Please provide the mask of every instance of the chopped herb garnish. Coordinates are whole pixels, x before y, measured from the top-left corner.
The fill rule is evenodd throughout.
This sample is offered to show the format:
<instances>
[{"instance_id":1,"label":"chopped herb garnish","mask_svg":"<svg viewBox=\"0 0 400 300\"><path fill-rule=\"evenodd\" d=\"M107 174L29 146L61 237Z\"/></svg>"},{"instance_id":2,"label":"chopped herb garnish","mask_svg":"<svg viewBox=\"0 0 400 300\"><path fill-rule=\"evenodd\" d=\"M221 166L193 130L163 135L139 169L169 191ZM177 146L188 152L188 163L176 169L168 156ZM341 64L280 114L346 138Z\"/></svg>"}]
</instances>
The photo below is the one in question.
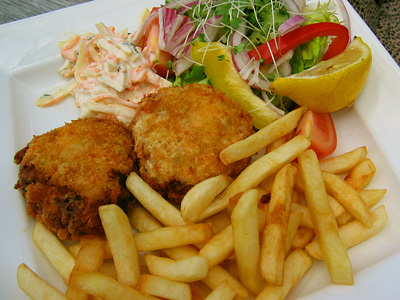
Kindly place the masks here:
<instances>
[{"instance_id":1,"label":"chopped herb garnish","mask_svg":"<svg viewBox=\"0 0 400 300\"><path fill-rule=\"evenodd\" d=\"M171 70L173 65L171 60L168 60L166 64L168 69Z\"/></svg>"}]
</instances>

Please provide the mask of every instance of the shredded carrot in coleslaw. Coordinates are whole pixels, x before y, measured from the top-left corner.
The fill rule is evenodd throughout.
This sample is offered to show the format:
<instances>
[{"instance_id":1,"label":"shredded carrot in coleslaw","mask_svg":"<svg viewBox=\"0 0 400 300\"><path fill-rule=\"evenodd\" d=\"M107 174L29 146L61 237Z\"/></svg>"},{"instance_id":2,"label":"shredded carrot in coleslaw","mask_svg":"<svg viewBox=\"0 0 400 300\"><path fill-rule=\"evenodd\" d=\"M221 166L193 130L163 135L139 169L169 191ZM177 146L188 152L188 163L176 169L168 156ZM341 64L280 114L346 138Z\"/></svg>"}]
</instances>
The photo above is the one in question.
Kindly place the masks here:
<instances>
[{"instance_id":1,"label":"shredded carrot in coleslaw","mask_svg":"<svg viewBox=\"0 0 400 300\"><path fill-rule=\"evenodd\" d=\"M171 86L170 82L156 74L153 70L153 60L146 53L142 53L142 49L133 45L130 41L131 36L125 30L116 33L114 27L106 27L102 22L96 25L99 34L87 33L73 36L69 39L60 43L61 55L65 60L58 72L64 77L73 77L72 81L65 87L50 95L45 95L35 101L37 106L46 107L59 102L67 96L72 95L75 99L76 106L80 108L82 117L108 114L114 116L123 122L127 124L131 121L138 103L144 96L163 87Z\"/></svg>"}]
</instances>

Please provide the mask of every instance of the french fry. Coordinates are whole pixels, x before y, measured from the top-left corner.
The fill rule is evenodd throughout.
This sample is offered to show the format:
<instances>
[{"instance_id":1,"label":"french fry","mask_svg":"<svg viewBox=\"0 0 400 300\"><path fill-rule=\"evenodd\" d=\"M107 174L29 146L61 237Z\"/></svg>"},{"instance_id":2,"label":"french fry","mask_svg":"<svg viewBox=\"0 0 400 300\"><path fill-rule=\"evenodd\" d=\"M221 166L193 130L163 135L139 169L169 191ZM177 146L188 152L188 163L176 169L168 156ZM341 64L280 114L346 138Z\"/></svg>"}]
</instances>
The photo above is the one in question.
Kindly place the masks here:
<instances>
[{"instance_id":1,"label":"french fry","mask_svg":"<svg viewBox=\"0 0 400 300\"><path fill-rule=\"evenodd\" d=\"M160 276L172 280L184 282L192 282L197 281L203 279L207 276L208 270L208 266L207 262L203 257L199 256L192 256L188 258L180 260L175 260L150 254L144 255L144 259L149 270L150 274Z\"/></svg>"},{"instance_id":2,"label":"french fry","mask_svg":"<svg viewBox=\"0 0 400 300\"><path fill-rule=\"evenodd\" d=\"M223 268L229 272L232 275L236 278L239 279L239 274L236 261L232 260L234 261L227 262L229 263L223 265Z\"/></svg>"},{"instance_id":3,"label":"french fry","mask_svg":"<svg viewBox=\"0 0 400 300\"><path fill-rule=\"evenodd\" d=\"M235 297L236 293L229 284L228 281L225 280L215 289L207 296L206 300L231 300Z\"/></svg>"},{"instance_id":4,"label":"french fry","mask_svg":"<svg viewBox=\"0 0 400 300\"><path fill-rule=\"evenodd\" d=\"M333 157L327 158L320 160L320 167L322 171L331 173L336 174L343 174L348 172L358 164L366 158L367 152L367 147L363 146L350 151Z\"/></svg>"},{"instance_id":5,"label":"french fry","mask_svg":"<svg viewBox=\"0 0 400 300\"><path fill-rule=\"evenodd\" d=\"M285 261L284 268L284 281L283 285L279 286L273 285L267 285L263 290L256 298L256 300L280 300L285 298L307 271L311 268L312 264L312 260L303 250L297 249L290 254Z\"/></svg>"},{"instance_id":6,"label":"french fry","mask_svg":"<svg viewBox=\"0 0 400 300\"><path fill-rule=\"evenodd\" d=\"M306 199L312 218L323 256L328 268L332 281L338 284L353 284L352 266L346 250L340 238L337 227L336 220L333 215L332 209L330 208L322 174L316 154L313 150L307 150L299 156L299 169L304 185Z\"/></svg>"},{"instance_id":7,"label":"french fry","mask_svg":"<svg viewBox=\"0 0 400 300\"><path fill-rule=\"evenodd\" d=\"M56 300L68 300L69 298L47 282L41 278L35 273L25 264L19 264L17 271L17 278L18 284L21 290L33 300L45 300L49 299Z\"/></svg>"},{"instance_id":8,"label":"french fry","mask_svg":"<svg viewBox=\"0 0 400 300\"><path fill-rule=\"evenodd\" d=\"M191 289L192 299L193 300L205 300L212 290L202 282L200 281L196 282L189 283Z\"/></svg>"},{"instance_id":9,"label":"french fry","mask_svg":"<svg viewBox=\"0 0 400 300\"><path fill-rule=\"evenodd\" d=\"M303 181L299 172L297 172L295 179L295 183L294 188L299 192L304 195L304 185ZM293 162L293 164L297 169L299 168L298 163Z\"/></svg>"},{"instance_id":10,"label":"french fry","mask_svg":"<svg viewBox=\"0 0 400 300\"><path fill-rule=\"evenodd\" d=\"M233 210L237 204L239 200L243 194L245 192L240 192L231 197L229 200L227 208L225 209L228 215L231 216Z\"/></svg>"},{"instance_id":11,"label":"french fry","mask_svg":"<svg viewBox=\"0 0 400 300\"><path fill-rule=\"evenodd\" d=\"M266 217L268 213L269 205L269 203L260 203L259 201L258 206L258 227L259 233L261 233L265 226L266 221Z\"/></svg>"},{"instance_id":12,"label":"french fry","mask_svg":"<svg viewBox=\"0 0 400 300\"><path fill-rule=\"evenodd\" d=\"M283 285L283 274L285 255L288 220L291 206L292 192L294 184L294 178L297 171L291 164L286 164L276 175L271 192L271 199L269 204L269 208L267 216L266 225L264 229L261 247L261 252L260 267L262 276L268 283L276 285Z\"/></svg>"},{"instance_id":13,"label":"french fry","mask_svg":"<svg viewBox=\"0 0 400 300\"><path fill-rule=\"evenodd\" d=\"M297 232L301 222L303 215L303 213L298 211L293 211L293 209L290 213L288 223L287 233L285 251L285 256L287 256L292 248L293 240Z\"/></svg>"},{"instance_id":14,"label":"french fry","mask_svg":"<svg viewBox=\"0 0 400 300\"><path fill-rule=\"evenodd\" d=\"M361 190L368 186L371 181L373 178L376 172L376 168L371 159L367 158L361 162L357 165L346 175L345 180L348 183L355 189L357 190Z\"/></svg>"},{"instance_id":15,"label":"french fry","mask_svg":"<svg viewBox=\"0 0 400 300\"><path fill-rule=\"evenodd\" d=\"M233 210L237 204L244 193L245 192L242 192L238 193L229 199L229 201L228 205L226 209L228 215L231 216ZM269 202L269 195L270 191L268 192L265 191L262 187L258 186L254 188L254 189L258 191L259 197L259 203L262 204Z\"/></svg>"},{"instance_id":16,"label":"french fry","mask_svg":"<svg viewBox=\"0 0 400 300\"><path fill-rule=\"evenodd\" d=\"M156 219L153 215L140 204L136 202L131 207L128 212L128 215L131 225L140 232L150 231L156 229L160 229L158 228L164 227L162 223Z\"/></svg>"},{"instance_id":17,"label":"french fry","mask_svg":"<svg viewBox=\"0 0 400 300\"><path fill-rule=\"evenodd\" d=\"M387 192L387 190L385 189L364 189L364 190L357 191L366 203L367 203L369 207L373 207L374 206L384 197Z\"/></svg>"},{"instance_id":18,"label":"french fry","mask_svg":"<svg viewBox=\"0 0 400 300\"><path fill-rule=\"evenodd\" d=\"M101 266L98 271L103 274L113 278L117 280L117 274L115 266L113 262L111 261L112 262L105 261Z\"/></svg>"},{"instance_id":19,"label":"french fry","mask_svg":"<svg viewBox=\"0 0 400 300\"><path fill-rule=\"evenodd\" d=\"M72 255L75 259L79 252L79 251L82 247L84 239L82 239L77 243L73 244L69 246L68 245L68 250ZM111 251L107 242L105 240L104 243L104 248L105 252L104 259L112 259L112 256Z\"/></svg>"},{"instance_id":20,"label":"french fry","mask_svg":"<svg viewBox=\"0 0 400 300\"><path fill-rule=\"evenodd\" d=\"M219 265L217 265L211 268L210 268L206 278L202 280L209 288L214 289L219 285L222 281L227 280L231 286L235 291L240 299L244 299L248 297L248 292L246 288L239 282L239 280L229 273L229 272ZM187 258L198 254L198 250L192 246L184 246L180 247L165 249L163 251L166 255L176 260Z\"/></svg>"},{"instance_id":21,"label":"french fry","mask_svg":"<svg viewBox=\"0 0 400 300\"><path fill-rule=\"evenodd\" d=\"M312 229L314 228L313 222L312 222L308 207L299 203L292 203L292 210L296 211L301 212L303 213L303 217L301 221L301 225L304 227ZM334 198L328 194L328 196L327 194L329 204L332 210L335 217L337 217L346 212L345 208Z\"/></svg>"},{"instance_id":22,"label":"french fry","mask_svg":"<svg viewBox=\"0 0 400 300\"><path fill-rule=\"evenodd\" d=\"M302 195L295 189L294 188L292 195L292 203L301 203L302 199Z\"/></svg>"},{"instance_id":23,"label":"french fry","mask_svg":"<svg viewBox=\"0 0 400 300\"><path fill-rule=\"evenodd\" d=\"M81 242L78 242L78 243L70 245L69 247L68 245L68 250L75 259L77 255L82 246Z\"/></svg>"},{"instance_id":24,"label":"french fry","mask_svg":"<svg viewBox=\"0 0 400 300\"><path fill-rule=\"evenodd\" d=\"M202 280L205 284L213 290L217 288L223 281L227 280L230 286L234 289L236 293L236 297L239 299L246 299L249 295L248 291L240 282L236 277L232 276L229 272L219 265L217 265L210 269L207 277Z\"/></svg>"},{"instance_id":25,"label":"french fry","mask_svg":"<svg viewBox=\"0 0 400 300\"><path fill-rule=\"evenodd\" d=\"M299 212L303 214L303 216L301 220L301 224L300 225L307 228L312 229L314 228L314 226L309 209L307 206L297 203L292 203L291 210Z\"/></svg>"},{"instance_id":26,"label":"french fry","mask_svg":"<svg viewBox=\"0 0 400 300\"><path fill-rule=\"evenodd\" d=\"M368 206L356 190L340 177L334 174L322 172L323 179L325 183L326 190L330 194L345 207L347 211L351 213L354 217L360 220L365 226L370 227L372 226L372 219L370 211Z\"/></svg>"},{"instance_id":27,"label":"french fry","mask_svg":"<svg viewBox=\"0 0 400 300\"><path fill-rule=\"evenodd\" d=\"M381 231L387 222L387 214L386 210L384 206L380 206L372 212L372 218L373 222L371 228L366 227L361 221L357 220L352 221L342 226L338 229L339 234L345 248L348 249L372 237ZM313 257L316 259L322 260L323 258L320 247L317 240L314 240L305 247L306 251Z\"/></svg>"},{"instance_id":28,"label":"french fry","mask_svg":"<svg viewBox=\"0 0 400 300\"><path fill-rule=\"evenodd\" d=\"M181 210L182 218L188 223L194 223L198 221L200 215L204 210L212 201L219 194L232 182L231 178L225 175L220 175L213 177L209 178L197 184L187 192L183 199L181 203Z\"/></svg>"},{"instance_id":29,"label":"french fry","mask_svg":"<svg viewBox=\"0 0 400 300\"><path fill-rule=\"evenodd\" d=\"M294 132L294 130L293 130L284 136L276 140L267 146L265 150L265 154L266 154L276 149L281 146L285 143L292 138L293 138Z\"/></svg>"},{"instance_id":30,"label":"french fry","mask_svg":"<svg viewBox=\"0 0 400 300\"><path fill-rule=\"evenodd\" d=\"M257 295L262 290L266 283L261 276L259 267L260 259L260 248L258 224L258 207L257 207L259 195L257 190L252 189L243 194L231 215L232 220L233 240L235 255L240 280L247 289Z\"/></svg>"},{"instance_id":31,"label":"french fry","mask_svg":"<svg viewBox=\"0 0 400 300\"><path fill-rule=\"evenodd\" d=\"M245 158L249 157L273 142L284 136L294 130L306 109L305 107L301 107L287 114L248 137L227 147L221 151L220 156L222 162L227 165Z\"/></svg>"},{"instance_id":32,"label":"french fry","mask_svg":"<svg viewBox=\"0 0 400 300\"><path fill-rule=\"evenodd\" d=\"M333 212L335 217L336 217L345 212L346 210L337 200L330 195L328 193L328 198L329 204ZM303 194L304 194L304 185L300 177L301 176L296 176L295 186L297 190ZM308 215L303 209L304 216L305 220L304 220L303 225L303 226L307 227L308 225L308 220L309 220ZM308 227L309 228L314 228L312 227Z\"/></svg>"},{"instance_id":33,"label":"french fry","mask_svg":"<svg viewBox=\"0 0 400 300\"><path fill-rule=\"evenodd\" d=\"M191 300L191 292L190 285L186 283L171 280L154 275L142 274L138 284L138 288L143 294L147 294L163 298L175 300Z\"/></svg>"},{"instance_id":34,"label":"french fry","mask_svg":"<svg viewBox=\"0 0 400 300\"><path fill-rule=\"evenodd\" d=\"M228 280L230 284L234 289L239 296L244 299L248 296L248 292L238 280L231 275L219 265L217 265L209 270L207 277L203 279L203 282L207 284L212 289L216 287L215 284L220 282L224 280ZM152 215L145 213L146 211L140 206L134 206L134 210L140 211L132 214L136 218L130 220L134 222L133 226L137 228L142 232L146 232L150 230L153 230L162 226L157 224L159 223L154 221L155 219ZM163 249L162 251L169 257L176 260L185 259L199 254L199 251L193 246L189 245L185 246Z\"/></svg>"},{"instance_id":35,"label":"french fry","mask_svg":"<svg viewBox=\"0 0 400 300\"><path fill-rule=\"evenodd\" d=\"M232 255L234 251L233 240L232 225L229 225L224 229L217 234L212 237L202 248L198 254L203 257L207 262L210 268L220 263L226 259L231 255Z\"/></svg>"},{"instance_id":36,"label":"french fry","mask_svg":"<svg viewBox=\"0 0 400 300\"><path fill-rule=\"evenodd\" d=\"M346 210L340 203L340 202L335 199L335 198L328 194L327 196L328 198L329 204L332 210L335 217L336 217L346 212Z\"/></svg>"},{"instance_id":37,"label":"french fry","mask_svg":"<svg viewBox=\"0 0 400 300\"><path fill-rule=\"evenodd\" d=\"M137 249L140 252L156 250L177 247L204 242L209 240L213 234L211 225L207 223L199 223L197 224L172 227L164 227L150 231L138 233L134 235Z\"/></svg>"},{"instance_id":38,"label":"french fry","mask_svg":"<svg viewBox=\"0 0 400 300\"><path fill-rule=\"evenodd\" d=\"M269 176L261 182L260 181L259 187L260 187L267 192L265 193L268 194L271 192L272 185L276 174L273 174Z\"/></svg>"},{"instance_id":39,"label":"french fry","mask_svg":"<svg viewBox=\"0 0 400 300\"><path fill-rule=\"evenodd\" d=\"M140 272L140 267L138 254L131 226L128 218L124 211L118 206L114 204L106 205L99 207L99 213L101 220L108 242L112 254L118 277L118 281L129 286L135 286L139 280Z\"/></svg>"},{"instance_id":40,"label":"french fry","mask_svg":"<svg viewBox=\"0 0 400 300\"><path fill-rule=\"evenodd\" d=\"M101 298L96 296L90 295L89 296L89 300L104 300Z\"/></svg>"},{"instance_id":41,"label":"french fry","mask_svg":"<svg viewBox=\"0 0 400 300\"><path fill-rule=\"evenodd\" d=\"M219 212L227 207L230 198L240 192L244 192L257 186L268 177L276 172L285 165L290 162L306 149L310 146L310 141L305 137L298 135L280 147L256 160L245 169L241 173L221 194L217 196L215 200L209 205L201 215L199 219L204 219Z\"/></svg>"},{"instance_id":42,"label":"french fry","mask_svg":"<svg viewBox=\"0 0 400 300\"><path fill-rule=\"evenodd\" d=\"M36 222L34 227L33 234L33 240L45 255L60 274L66 284L69 280L70 275L75 265L75 260L70 253L61 242L57 237L48 230L40 222Z\"/></svg>"},{"instance_id":43,"label":"french fry","mask_svg":"<svg viewBox=\"0 0 400 300\"><path fill-rule=\"evenodd\" d=\"M131 219L132 225L136 228L141 232L148 232L157 229L164 228L160 222L156 220L154 216L153 216L146 210L142 206L138 205L134 205L130 212L132 218ZM198 255L199 252L197 248L191 245L186 245L188 246L184 246L162 249L162 252L172 259L177 260L185 259L194 256Z\"/></svg>"},{"instance_id":44,"label":"french fry","mask_svg":"<svg viewBox=\"0 0 400 300\"><path fill-rule=\"evenodd\" d=\"M211 216L203 221L205 223L210 223L213 229L213 231L214 235L218 233L225 228L231 224L231 220L226 210L224 210L222 211L212 216Z\"/></svg>"},{"instance_id":45,"label":"french fry","mask_svg":"<svg viewBox=\"0 0 400 300\"><path fill-rule=\"evenodd\" d=\"M98 272L85 272L77 275L77 286L82 290L90 294L100 298L104 300L118 300L122 299L127 300L158 300L160 299L149 295L143 294L137 290L125 285L114 279Z\"/></svg>"},{"instance_id":46,"label":"french fry","mask_svg":"<svg viewBox=\"0 0 400 300\"><path fill-rule=\"evenodd\" d=\"M386 194L387 190L385 189L371 189L369 190L364 190L358 191L358 192L363 199L365 201L369 208L371 208L377 204L383 197ZM341 226L353 220L354 216L350 214L350 213L346 211L346 212L337 217L336 219L338 226Z\"/></svg>"},{"instance_id":47,"label":"french fry","mask_svg":"<svg viewBox=\"0 0 400 300\"><path fill-rule=\"evenodd\" d=\"M266 217L268 210L269 195L265 195L263 189L258 187L254 188L259 192L258 213L258 222L259 232L261 232L265 226ZM232 212L240 198L244 193L239 193L234 196L229 200L229 204L226 210L222 211L224 212L226 211L229 216L229 221L230 219L231 221L230 216ZM268 196L265 198L263 197Z\"/></svg>"},{"instance_id":48,"label":"french fry","mask_svg":"<svg viewBox=\"0 0 400 300\"><path fill-rule=\"evenodd\" d=\"M138 174L133 172L127 177L126 184L128 188L138 201L158 220L166 226L175 226L186 225L186 223L183 219L179 210L166 200L158 193L151 188Z\"/></svg>"},{"instance_id":49,"label":"french fry","mask_svg":"<svg viewBox=\"0 0 400 300\"><path fill-rule=\"evenodd\" d=\"M307 228L303 227L300 226L297 231L293 239L292 245L292 249L304 249L307 244L314 238L315 234L314 230L312 229Z\"/></svg>"},{"instance_id":50,"label":"french fry","mask_svg":"<svg viewBox=\"0 0 400 300\"><path fill-rule=\"evenodd\" d=\"M198 250L195 246L191 245L186 245L188 246L181 246L172 248L162 249L162 252L167 256L175 260L179 260L188 258L190 257L199 255L199 251Z\"/></svg>"},{"instance_id":51,"label":"french fry","mask_svg":"<svg viewBox=\"0 0 400 300\"><path fill-rule=\"evenodd\" d=\"M76 275L82 272L93 272L98 271L103 263L105 254L104 243L102 239L95 237L87 237L82 240L82 246L78 253L75 261L75 265L70 277L69 284L66 293L67 297L71 299L78 300L86 300L90 297L88 294L80 289L76 285Z\"/></svg>"}]
</instances>

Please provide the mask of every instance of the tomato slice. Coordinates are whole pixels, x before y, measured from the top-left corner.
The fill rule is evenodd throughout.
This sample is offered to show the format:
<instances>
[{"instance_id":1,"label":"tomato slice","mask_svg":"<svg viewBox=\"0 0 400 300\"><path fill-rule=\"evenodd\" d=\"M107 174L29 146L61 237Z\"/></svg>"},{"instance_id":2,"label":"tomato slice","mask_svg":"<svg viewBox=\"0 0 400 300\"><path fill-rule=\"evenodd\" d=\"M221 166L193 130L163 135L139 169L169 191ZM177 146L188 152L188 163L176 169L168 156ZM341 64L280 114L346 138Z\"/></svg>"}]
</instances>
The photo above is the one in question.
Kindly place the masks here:
<instances>
[{"instance_id":1,"label":"tomato slice","mask_svg":"<svg viewBox=\"0 0 400 300\"><path fill-rule=\"evenodd\" d=\"M310 140L311 144L310 149L313 149L316 153L319 159L323 158L333 153L336 148L337 144L337 136L335 126L330 113L320 113L310 110L308 110L302 117L299 123L295 133L297 135L302 135Z\"/></svg>"}]
</instances>

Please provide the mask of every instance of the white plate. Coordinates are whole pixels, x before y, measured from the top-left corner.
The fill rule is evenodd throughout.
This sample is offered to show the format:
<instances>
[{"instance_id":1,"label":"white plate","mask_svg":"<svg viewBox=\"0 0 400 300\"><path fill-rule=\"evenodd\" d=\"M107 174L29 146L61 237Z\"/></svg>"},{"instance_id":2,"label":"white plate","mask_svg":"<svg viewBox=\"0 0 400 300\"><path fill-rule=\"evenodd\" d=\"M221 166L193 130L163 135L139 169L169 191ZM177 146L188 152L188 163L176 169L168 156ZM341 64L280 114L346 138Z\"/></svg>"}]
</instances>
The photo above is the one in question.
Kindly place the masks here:
<instances>
[{"instance_id":1,"label":"white plate","mask_svg":"<svg viewBox=\"0 0 400 300\"><path fill-rule=\"evenodd\" d=\"M80 116L71 98L46 110L34 106L34 100L50 88L64 83L56 71L62 62L57 43L72 33L96 32L94 24L100 22L115 26L117 30L127 27L130 31L136 28L143 8L159 5L161 0L144 1L136 0L98 0L43 15L0 26L0 86L1 94L0 107L1 175L0 186L1 194L0 225L0 299L28 299L18 287L16 279L17 266L24 262L40 275L61 290L65 288L58 274L31 240L33 220L25 214L25 202L13 187L17 180L17 166L13 164L13 154L28 143L32 137L59 126ZM377 166L377 174L370 186L376 188L387 188L388 192L382 202L389 212L389 223L379 235L348 251L354 267L355 286L332 285L324 263L315 261L313 268L305 276L287 299L400 299L398 280L400 273L400 205L398 199L400 192L400 159L397 154L400 149L400 69L355 11L346 3L349 10L353 35L361 36L373 51L373 64L366 86L356 103L351 109L345 109L333 115L337 127L339 142L337 153L341 153L363 145L368 147L369 155Z\"/></svg>"}]
</instances>

